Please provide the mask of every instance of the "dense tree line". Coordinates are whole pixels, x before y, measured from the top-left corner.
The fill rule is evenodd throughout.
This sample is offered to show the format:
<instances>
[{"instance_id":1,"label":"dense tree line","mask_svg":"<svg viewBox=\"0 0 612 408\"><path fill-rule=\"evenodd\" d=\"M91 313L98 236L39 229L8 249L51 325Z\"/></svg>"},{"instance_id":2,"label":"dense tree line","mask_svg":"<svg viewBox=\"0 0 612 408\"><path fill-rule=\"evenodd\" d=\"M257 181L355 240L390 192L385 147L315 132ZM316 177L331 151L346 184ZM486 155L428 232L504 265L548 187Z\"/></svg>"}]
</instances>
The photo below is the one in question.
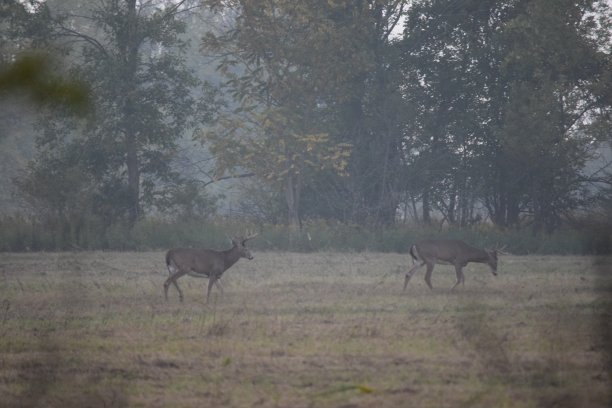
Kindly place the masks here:
<instances>
[{"instance_id":1,"label":"dense tree line","mask_svg":"<svg viewBox=\"0 0 612 408\"><path fill-rule=\"evenodd\" d=\"M59 71L88 85L92 109L84 115L76 116L61 109L45 110L39 116L36 143L38 154L28 167L26 174L16 180L21 192L36 214L71 235L78 235L80 230L94 224L108 226L119 222L133 225L147 211L173 210L177 206L197 207L212 204L200 188L173 169L171 163L177 149L177 140L186 132L206 123L212 117L214 92L211 86L199 80L185 62L186 40L182 35L187 26L180 15L189 11L187 2L142 2L130 1L97 1L54 4L54 2L38 3L13 24L28 27L35 15L40 22L35 33L40 40L33 48L52 50L51 55L61 56L64 67L46 66L49 72ZM12 7L27 8L27 4L14 2Z\"/></svg>"},{"instance_id":2,"label":"dense tree line","mask_svg":"<svg viewBox=\"0 0 612 408\"><path fill-rule=\"evenodd\" d=\"M219 66L229 90L242 104L232 117L232 126L248 138L255 134L240 127L257 125L261 133L257 141L271 136L266 108L294 116L274 129L295 141L304 135L325 133L327 145L350 145L350 156L343 171L299 172L301 211L291 193L296 183L284 186L291 223L300 215L388 225L397 221L402 211L429 224L435 212L450 224L468 225L486 217L498 226L515 226L528 221L537 230L552 230L577 209L591 204L592 192L586 190L588 178L581 170L598 145L610 142L610 16L605 2L591 1L369 1L314 1L288 2L219 1L213 6L238 16L228 31L206 38L205 47L222 55ZM281 162L290 169L296 156L293 148ZM244 165L243 155L231 152L234 165ZM211 142L221 146L220 156L227 151L225 138ZM270 148L256 158L267 162ZM404 29L395 35L399 23Z\"/></svg>"},{"instance_id":3,"label":"dense tree line","mask_svg":"<svg viewBox=\"0 0 612 408\"><path fill-rule=\"evenodd\" d=\"M603 135L596 130L600 125L609 126L610 53L608 24L596 20L596 2L550 1L540 0L511 2L487 1L446 3L428 1L408 15L404 44L409 50L409 62L404 68L408 82L407 98L413 100L418 109L414 144L420 153L411 164L422 169L413 171L423 182L420 195L423 206L423 219L428 220L429 205L434 205L451 222L467 223L471 221L475 201L483 204L490 219L499 226L517 225L527 216L537 229L557 227L564 216L587 202L582 167L599 141L609 142L609 134ZM445 15L450 15L442 22L431 19L422 19L422 15Z\"/></svg>"},{"instance_id":4,"label":"dense tree line","mask_svg":"<svg viewBox=\"0 0 612 408\"><path fill-rule=\"evenodd\" d=\"M215 200L207 190L211 183L236 178L246 180L242 205L257 218L298 226L305 218L322 218L360 224L388 225L410 219L430 224L435 218L463 227L486 219L501 227L532 226L535 231L552 231L581 211L607 205L612 177L605 170L591 176L584 167L598 149L611 143L612 76L610 11L603 0L305 0L245 0L169 1L101 0L27 3L5 0L1 12L12 17L2 24L2 36L14 45L1 47L1 63L7 67L24 49L52 47L66 64L49 70L89 84L92 109L82 117L57 109L41 112L37 142L38 156L16 182L34 210L73 231L92 222L108 225L119 222L133 224L146 214L211 214ZM192 137L213 160L207 166L208 181L186 176L171 164L179 159L179 139ZM196 52L216 67L204 77L188 61Z\"/></svg>"}]
</instances>

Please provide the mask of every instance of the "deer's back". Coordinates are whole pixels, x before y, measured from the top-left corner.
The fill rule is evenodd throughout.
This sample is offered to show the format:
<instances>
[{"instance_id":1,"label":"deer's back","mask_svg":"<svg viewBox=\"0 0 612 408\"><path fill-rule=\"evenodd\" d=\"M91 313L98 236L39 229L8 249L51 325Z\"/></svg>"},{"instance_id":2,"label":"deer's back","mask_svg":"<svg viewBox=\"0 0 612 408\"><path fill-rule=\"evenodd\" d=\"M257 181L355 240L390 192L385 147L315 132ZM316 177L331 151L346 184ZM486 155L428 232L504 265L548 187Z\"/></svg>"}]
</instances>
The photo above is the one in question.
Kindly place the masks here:
<instances>
[{"instance_id":1,"label":"deer's back","mask_svg":"<svg viewBox=\"0 0 612 408\"><path fill-rule=\"evenodd\" d=\"M417 243L416 246L419 257L423 259L435 259L441 261L452 263L454 261L465 257L470 254L475 250L478 251L477 249L459 240L451 239L433 239L431 240L424 240Z\"/></svg>"},{"instance_id":2,"label":"deer's back","mask_svg":"<svg viewBox=\"0 0 612 408\"><path fill-rule=\"evenodd\" d=\"M212 273L219 274L223 272L224 266L224 262L222 254L217 251L206 249L180 248L175 248L168 251L166 255L166 261L168 265L172 261L179 269L208 275Z\"/></svg>"}]
</instances>

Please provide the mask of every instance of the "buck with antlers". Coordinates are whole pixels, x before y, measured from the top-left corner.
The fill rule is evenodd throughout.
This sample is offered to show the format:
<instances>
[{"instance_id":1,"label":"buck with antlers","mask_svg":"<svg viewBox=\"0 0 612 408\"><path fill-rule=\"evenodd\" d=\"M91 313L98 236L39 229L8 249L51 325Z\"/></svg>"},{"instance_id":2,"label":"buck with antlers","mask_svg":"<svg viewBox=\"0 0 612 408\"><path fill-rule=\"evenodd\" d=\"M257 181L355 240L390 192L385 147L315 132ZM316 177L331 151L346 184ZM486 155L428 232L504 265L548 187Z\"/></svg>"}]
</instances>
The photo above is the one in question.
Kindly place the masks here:
<instances>
[{"instance_id":1,"label":"buck with antlers","mask_svg":"<svg viewBox=\"0 0 612 408\"><path fill-rule=\"evenodd\" d=\"M213 284L217 286L219 290L223 293L223 289L219 281L223 273L233 265L241 258L254 259L250 251L245 245L246 241L255 237L259 234L250 234L248 233L244 236L239 236L231 239L233 245L232 248L222 251L218 251L207 249L175 248L168 251L166 255L166 264L170 275L164 284L164 292L166 300L168 299L168 289L171 283L175 286L179 294L180 301L183 302L183 294L177 283L178 279L185 275L196 277L208 278L207 300L207 304Z\"/></svg>"},{"instance_id":2,"label":"buck with antlers","mask_svg":"<svg viewBox=\"0 0 612 408\"><path fill-rule=\"evenodd\" d=\"M469 245L460 240L444 239L438 239L434 240L426 240L418 242L412 245L410 249L410 254L417 263L405 274L404 291L405 291L409 281L416 271L426 264L427 266L425 281L432 290L431 277L435 264L439 264L454 265L456 273L457 281L451 290L455 288L459 283L464 283L464 277L462 268L471 262L487 264L490 268L492 274L497 277L497 267L499 250L484 250Z\"/></svg>"}]
</instances>

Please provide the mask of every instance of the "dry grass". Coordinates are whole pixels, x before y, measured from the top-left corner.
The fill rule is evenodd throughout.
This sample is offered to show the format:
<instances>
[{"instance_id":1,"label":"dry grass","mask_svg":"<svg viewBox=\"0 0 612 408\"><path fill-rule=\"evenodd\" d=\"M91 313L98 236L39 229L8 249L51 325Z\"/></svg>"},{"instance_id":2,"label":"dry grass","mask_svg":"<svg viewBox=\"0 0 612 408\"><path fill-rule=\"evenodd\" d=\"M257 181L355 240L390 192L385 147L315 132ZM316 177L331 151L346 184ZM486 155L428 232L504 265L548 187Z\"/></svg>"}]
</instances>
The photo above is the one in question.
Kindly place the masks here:
<instances>
[{"instance_id":1,"label":"dry grass","mask_svg":"<svg viewBox=\"0 0 612 408\"><path fill-rule=\"evenodd\" d=\"M413 278L406 293L401 293L403 274L410 264L407 255L369 253L355 254L310 254L258 253L253 261L240 260L223 278L225 294L222 298L214 288L210 306L204 303L205 280L186 277L180 280L187 301L180 305L175 288L170 288L170 302L164 302L162 285L166 276L162 253L89 253L0 254L0 405L60 407L107 406L161 406L398 407L474 407L607 406L612 400L608 387L611 381L609 368L611 260L607 258L565 257L504 257L496 279L481 265L467 267L465 286L449 292L455 278L452 267L437 266L433 276L434 292L425 287L422 271Z\"/></svg>"}]
</instances>

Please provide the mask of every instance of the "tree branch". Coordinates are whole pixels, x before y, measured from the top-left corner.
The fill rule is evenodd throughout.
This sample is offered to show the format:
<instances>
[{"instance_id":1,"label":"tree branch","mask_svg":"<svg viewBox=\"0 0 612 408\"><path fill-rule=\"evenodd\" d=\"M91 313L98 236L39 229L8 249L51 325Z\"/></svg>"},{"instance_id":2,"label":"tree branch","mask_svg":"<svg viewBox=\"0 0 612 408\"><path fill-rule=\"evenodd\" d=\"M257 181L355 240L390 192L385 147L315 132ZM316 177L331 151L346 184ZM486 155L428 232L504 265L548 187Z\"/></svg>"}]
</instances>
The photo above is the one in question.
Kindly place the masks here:
<instances>
[{"instance_id":1,"label":"tree branch","mask_svg":"<svg viewBox=\"0 0 612 408\"><path fill-rule=\"evenodd\" d=\"M221 181L231 179L235 179L251 177L255 176L257 174L250 172L252 173L244 173L242 174L225 176L212 179L211 181L205 182L199 181L202 183L202 187L205 187L211 184Z\"/></svg>"},{"instance_id":2,"label":"tree branch","mask_svg":"<svg viewBox=\"0 0 612 408\"><path fill-rule=\"evenodd\" d=\"M108 53L104 47L99 41L94 38L82 33L64 26L63 24L58 22L58 27L66 33L59 33L56 35L71 37L75 37L87 42L92 45L100 51L101 51L104 56L108 58Z\"/></svg>"}]
</instances>

